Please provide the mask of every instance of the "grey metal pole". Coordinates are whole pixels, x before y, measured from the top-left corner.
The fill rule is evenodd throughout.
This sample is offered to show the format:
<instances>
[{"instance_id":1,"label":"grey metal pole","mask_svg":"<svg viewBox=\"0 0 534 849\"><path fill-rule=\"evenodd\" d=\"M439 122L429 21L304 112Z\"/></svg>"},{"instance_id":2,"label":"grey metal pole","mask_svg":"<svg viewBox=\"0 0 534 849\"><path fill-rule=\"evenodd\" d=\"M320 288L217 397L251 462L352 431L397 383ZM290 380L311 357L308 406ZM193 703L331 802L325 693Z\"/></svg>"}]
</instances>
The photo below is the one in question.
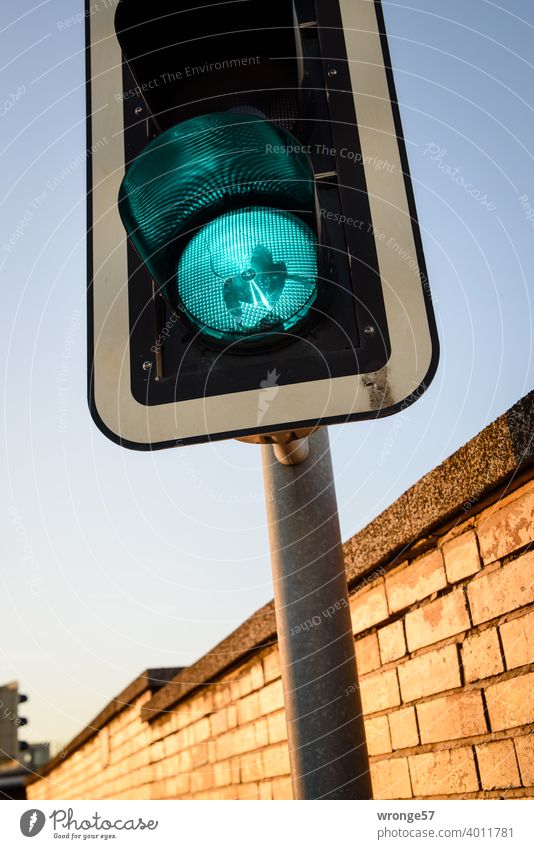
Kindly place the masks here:
<instances>
[{"instance_id":1,"label":"grey metal pole","mask_svg":"<svg viewBox=\"0 0 534 849\"><path fill-rule=\"evenodd\" d=\"M262 445L263 467L273 575L278 641L280 650L293 789L295 799L371 799L372 794L356 666L354 645L331 459L327 429L323 428L309 436L309 456L299 448L296 455L306 458L296 464L286 464L278 445L276 457L272 445Z\"/></svg>"}]
</instances>

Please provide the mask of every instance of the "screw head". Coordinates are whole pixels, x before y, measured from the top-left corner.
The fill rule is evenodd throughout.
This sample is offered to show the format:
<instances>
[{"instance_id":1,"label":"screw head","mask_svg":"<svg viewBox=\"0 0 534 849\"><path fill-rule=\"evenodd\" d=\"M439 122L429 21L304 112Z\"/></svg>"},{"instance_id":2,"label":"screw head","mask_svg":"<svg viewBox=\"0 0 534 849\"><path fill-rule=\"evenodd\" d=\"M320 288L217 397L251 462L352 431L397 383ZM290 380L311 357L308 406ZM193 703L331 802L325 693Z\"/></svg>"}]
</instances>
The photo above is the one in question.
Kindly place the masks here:
<instances>
[{"instance_id":1,"label":"screw head","mask_svg":"<svg viewBox=\"0 0 534 849\"><path fill-rule=\"evenodd\" d=\"M337 69L333 68L330 68L328 71L328 77L332 78L336 77L338 73Z\"/></svg>"},{"instance_id":2,"label":"screw head","mask_svg":"<svg viewBox=\"0 0 534 849\"><path fill-rule=\"evenodd\" d=\"M142 113L143 112L143 108L140 106L139 106L135 108L134 113L136 115L138 115Z\"/></svg>"},{"instance_id":3,"label":"screw head","mask_svg":"<svg viewBox=\"0 0 534 849\"><path fill-rule=\"evenodd\" d=\"M150 371L152 367L152 362L148 361L144 361L146 362L143 362L142 367L144 371Z\"/></svg>"},{"instance_id":4,"label":"screw head","mask_svg":"<svg viewBox=\"0 0 534 849\"><path fill-rule=\"evenodd\" d=\"M368 337L372 337L375 335L376 331L375 327L371 325L366 325L363 329L363 331L364 335Z\"/></svg>"},{"instance_id":5,"label":"screw head","mask_svg":"<svg viewBox=\"0 0 534 849\"><path fill-rule=\"evenodd\" d=\"M256 271L252 268L248 268L242 272L240 276L244 281L248 281L254 279L256 275Z\"/></svg>"}]
</instances>

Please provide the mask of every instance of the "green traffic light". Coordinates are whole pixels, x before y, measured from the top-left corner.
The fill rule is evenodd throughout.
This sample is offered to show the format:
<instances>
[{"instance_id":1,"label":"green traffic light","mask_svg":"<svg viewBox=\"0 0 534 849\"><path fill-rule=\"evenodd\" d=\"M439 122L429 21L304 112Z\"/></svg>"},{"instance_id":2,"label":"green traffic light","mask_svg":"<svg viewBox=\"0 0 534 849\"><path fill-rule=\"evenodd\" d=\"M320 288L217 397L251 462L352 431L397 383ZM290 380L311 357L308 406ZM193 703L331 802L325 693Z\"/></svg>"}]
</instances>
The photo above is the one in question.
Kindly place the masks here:
<instances>
[{"instance_id":1,"label":"green traffic light","mask_svg":"<svg viewBox=\"0 0 534 849\"><path fill-rule=\"evenodd\" d=\"M181 309L200 332L218 340L248 338L274 330L294 329L309 312L317 294L317 239L305 220L314 220L314 182L311 162L293 136L279 126L249 114L216 113L187 120L157 136L129 166L119 192L119 209L125 227L143 262L173 305Z\"/></svg>"},{"instance_id":2,"label":"green traffic light","mask_svg":"<svg viewBox=\"0 0 534 849\"><path fill-rule=\"evenodd\" d=\"M317 251L315 234L301 219L286 211L262 207L248 207L223 214L200 229L191 239L180 258L176 276L178 297L189 317L202 332L219 339L232 339L274 331L288 330L296 326L311 309L317 293Z\"/></svg>"}]
</instances>

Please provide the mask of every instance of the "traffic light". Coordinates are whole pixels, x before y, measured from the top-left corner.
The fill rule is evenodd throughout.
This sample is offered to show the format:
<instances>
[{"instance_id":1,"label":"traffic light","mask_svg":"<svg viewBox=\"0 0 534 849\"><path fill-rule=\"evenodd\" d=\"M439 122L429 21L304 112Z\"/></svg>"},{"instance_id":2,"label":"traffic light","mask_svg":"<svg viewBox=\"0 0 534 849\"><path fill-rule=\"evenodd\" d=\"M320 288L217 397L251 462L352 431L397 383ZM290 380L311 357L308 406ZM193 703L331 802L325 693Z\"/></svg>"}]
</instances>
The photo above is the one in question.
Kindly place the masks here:
<instances>
[{"instance_id":1,"label":"traffic light","mask_svg":"<svg viewBox=\"0 0 534 849\"><path fill-rule=\"evenodd\" d=\"M236 436L241 437L389 414L416 399L429 384L437 367L438 343L380 4L361 0L222 0L207 5L184 0L123 1L87 7L89 233L88 237L89 395L93 417L104 433L127 447L148 449Z\"/></svg>"},{"instance_id":2,"label":"traffic light","mask_svg":"<svg viewBox=\"0 0 534 849\"><path fill-rule=\"evenodd\" d=\"M27 696L18 692L18 682L12 682L0 687L0 762L18 760L22 745L18 739L18 729L27 724L27 719L18 715L18 705L27 701Z\"/></svg>"}]
</instances>

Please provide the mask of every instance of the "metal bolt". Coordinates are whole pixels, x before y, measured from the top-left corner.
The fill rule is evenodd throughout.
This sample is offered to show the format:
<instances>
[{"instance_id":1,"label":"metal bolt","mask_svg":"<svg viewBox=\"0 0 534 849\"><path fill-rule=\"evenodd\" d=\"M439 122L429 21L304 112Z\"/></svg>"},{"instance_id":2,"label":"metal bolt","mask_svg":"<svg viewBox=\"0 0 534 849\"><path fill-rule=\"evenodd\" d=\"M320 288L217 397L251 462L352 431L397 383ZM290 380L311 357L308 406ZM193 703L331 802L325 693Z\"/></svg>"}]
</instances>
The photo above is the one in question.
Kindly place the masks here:
<instances>
[{"instance_id":1,"label":"metal bolt","mask_svg":"<svg viewBox=\"0 0 534 849\"><path fill-rule=\"evenodd\" d=\"M135 108L134 114L137 115L141 114L143 112L143 108L140 106L139 106Z\"/></svg>"},{"instance_id":2,"label":"metal bolt","mask_svg":"<svg viewBox=\"0 0 534 849\"><path fill-rule=\"evenodd\" d=\"M363 330L364 335L368 337L373 337L375 334L376 330L374 326L370 325L366 325Z\"/></svg>"},{"instance_id":3,"label":"metal bolt","mask_svg":"<svg viewBox=\"0 0 534 849\"><path fill-rule=\"evenodd\" d=\"M284 465L297 465L303 462L308 458L310 451L309 441L307 437L300 439L295 439L292 441L284 444L276 443L273 445L274 455L279 462Z\"/></svg>"},{"instance_id":4,"label":"metal bolt","mask_svg":"<svg viewBox=\"0 0 534 849\"><path fill-rule=\"evenodd\" d=\"M328 71L328 75L331 79L332 78L336 77L338 73L337 69L333 68L330 68Z\"/></svg>"},{"instance_id":5,"label":"metal bolt","mask_svg":"<svg viewBox=\"0 0 534 849\"><path fill-rule=\"evenodd\" d=\"M144 371L150 371L152 367L152 362L148 361L144 361L142 367Z\"/></svg>"}]
</instances>

